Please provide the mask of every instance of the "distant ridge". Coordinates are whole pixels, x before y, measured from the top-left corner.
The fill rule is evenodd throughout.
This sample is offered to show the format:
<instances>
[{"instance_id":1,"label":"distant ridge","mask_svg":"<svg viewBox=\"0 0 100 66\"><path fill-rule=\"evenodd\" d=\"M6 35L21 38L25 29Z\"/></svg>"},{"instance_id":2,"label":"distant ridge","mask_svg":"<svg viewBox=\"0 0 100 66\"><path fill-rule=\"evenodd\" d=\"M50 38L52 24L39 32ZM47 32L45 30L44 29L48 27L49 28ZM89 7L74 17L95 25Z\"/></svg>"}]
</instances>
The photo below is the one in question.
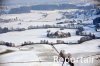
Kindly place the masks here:
<instances>
[{"instance_id":1,"label":"distant ridge","mask_svg":"<svg viewBox=\"0 0 100 66\"><path fill-rule=\"evenodd\" d=\"M69 9L92 9L94 7L92 6L84 6L86 7L82 6L78 6L74 4L40 4L40 5L26 6L19 7L10 9L8 13L8 14L12 14L23 13L28 13L32 10L56 10ZM4 11L1 12L4 13Z\"/></svg>"}]
</instances>

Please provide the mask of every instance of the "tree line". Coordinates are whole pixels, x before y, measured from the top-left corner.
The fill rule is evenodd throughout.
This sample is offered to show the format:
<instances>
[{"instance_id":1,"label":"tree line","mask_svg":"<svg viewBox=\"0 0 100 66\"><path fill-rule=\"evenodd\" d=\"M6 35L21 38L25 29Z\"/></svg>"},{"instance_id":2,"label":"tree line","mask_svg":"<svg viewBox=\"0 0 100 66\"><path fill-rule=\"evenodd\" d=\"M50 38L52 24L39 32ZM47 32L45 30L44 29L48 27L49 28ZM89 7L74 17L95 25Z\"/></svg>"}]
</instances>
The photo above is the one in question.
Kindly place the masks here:
<instances>
[{"instance_id":1,"label":"tree line","mask_svg":"<svg viewBox=\"0 0 100 66\"><path fill-rule=\"evenodd\" d=\"M0 41L0 45L4 45L10 47L14 47L16 45L14 43L10 42L9 42Z\"/></svg>"},{"instance_id":2,"label":"tree line","mask_svg":"<svg viewBox=\"0 0 100 66\"><path fill-rule=\"evenodd\" d=\"M12 29L14 28L10 29L7 27L1 28L0 26L0 33L5 33L13 31L23 31L27 29L23 28L18 28Z\"/></svg>"}]
</instances>

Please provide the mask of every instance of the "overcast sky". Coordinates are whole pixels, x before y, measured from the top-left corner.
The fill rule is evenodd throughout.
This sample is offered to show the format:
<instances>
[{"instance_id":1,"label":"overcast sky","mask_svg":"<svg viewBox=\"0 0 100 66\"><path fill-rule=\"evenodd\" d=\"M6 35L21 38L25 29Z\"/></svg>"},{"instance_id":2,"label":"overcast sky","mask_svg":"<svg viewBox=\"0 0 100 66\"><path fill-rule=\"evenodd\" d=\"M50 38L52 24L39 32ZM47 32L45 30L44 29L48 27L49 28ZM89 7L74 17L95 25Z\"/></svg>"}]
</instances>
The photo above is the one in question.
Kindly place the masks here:
<instances>
[{"instance_id":1,"label":"overcast sky","mask_svg":"<svg viewBox=\"0 0 100 66\"><path fill-rule=\"evenodd\" d=\"M21 6L30 5L43 4L49 4L54 3L52 4L59 3L73 3L74 4L87 2L92 3L90 2L94 3L94 1L92 0L0 0L0 5L5 5L5 3L8 7L8 5L11 6Z\"/></svg>"},{"instance_id":2,"label":"overcast sky","mask_svg":"<svg viewBox=\"0 0 100 66\"><path fill-rule=\"evenodd\" d=\"M1 0L3 1L2 4L13 5L17 5L15 4L20 5L25 4L23 5L28 4L43 4L56 3L80 3L86 1L84 0Z\"/></svg>"}]
</instances>

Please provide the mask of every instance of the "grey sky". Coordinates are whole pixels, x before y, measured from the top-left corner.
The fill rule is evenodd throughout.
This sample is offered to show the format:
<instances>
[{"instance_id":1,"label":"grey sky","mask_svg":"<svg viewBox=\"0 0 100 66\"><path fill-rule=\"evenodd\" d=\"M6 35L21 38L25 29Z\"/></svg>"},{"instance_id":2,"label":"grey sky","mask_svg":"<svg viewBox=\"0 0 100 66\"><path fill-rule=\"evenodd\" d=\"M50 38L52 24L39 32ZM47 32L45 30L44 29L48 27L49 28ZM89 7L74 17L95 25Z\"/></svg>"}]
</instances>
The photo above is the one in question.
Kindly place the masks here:
<instances>
[{"instance_id":1,"label":"grey sky","mask_svg":"<svg viewBox=\"0 0 100 66\"><path fill-rule=\"evenodd\" d=\"M84 0L3 0L5 1L4 4L11 5L18 5L25 4L23 5L28 4L42 4L40 3L44 4L55 3L78 3L86 1Z\"/></svg>"}]
</instances>

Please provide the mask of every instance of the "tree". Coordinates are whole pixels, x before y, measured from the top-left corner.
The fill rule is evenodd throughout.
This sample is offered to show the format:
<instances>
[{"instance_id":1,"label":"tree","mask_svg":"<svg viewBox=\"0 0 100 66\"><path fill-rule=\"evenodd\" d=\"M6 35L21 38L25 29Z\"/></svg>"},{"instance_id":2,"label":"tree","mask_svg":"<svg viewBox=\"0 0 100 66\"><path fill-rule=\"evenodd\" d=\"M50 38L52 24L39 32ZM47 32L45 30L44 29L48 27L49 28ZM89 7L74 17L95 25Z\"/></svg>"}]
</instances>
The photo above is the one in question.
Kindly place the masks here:
<instances>
[{"instance_id":1,"label":"tree","mask_svg":"<svg viewBox=\"0 0 100 66\"><path fill-rule=\"evenodd\" d=\"M84 30L83 27L79 27L78 30L81 32Z\"/></svg>"},{"instance_id":2,"label":"tree","mask_svg":"<svg viewBox=\"0 0 100 66\"><path fill-rule=\"evenodd\" d=\"M47 30L47 37L50 37L50 30Z\"/></svg>"},{"instance_id":3,"label":"tree","mask_svg":"<svg viewBox=\"0 0 100 66\"><path fill-rule=\"evenodd\" d=\"M71 37L71 35L68 31L68 37Z\"/></svg>"},{"instance_id":4,"label":"tree","mask_svg":"<svg viewBox=\"0 0 100 66\"><path fill-rule=\"evenodd\" d=\"M50 34L47 34L47 37L50 37Z\"/></svg>"},{"instance_id":5,"label":"tree","mask_svg":"<svg viewBox=\"0 0 100 66\"><path fill-rule=\"evenodd\" d=\"M2 28L0 26L0 33L2 33Z\"/></svg>"},{"instance_id":6,"label":"tree","mask_svg":"<svg viewBox=\"0 0 100 66\"><path fill-rule=\"evenodd\" d=\"M50 32L50 30L47 30L48 35Z\"/></svg>"},{"instance_id":7,"label":"tree","mask_svg":"<svg viewBox=\"0 0 100 66\"><path fill-rule=\"evenodd\" d=\"M92 39L95 39L96 38L94 34L93 33Z\"/></svg>"},{"instance_id":8,"label":"tree","mask_svg":"<svg viewBox=\"0 0 100 66\"><path fill-rule=\"evenodd\" d=\"M12 43L10 43L6 42L5 45L8 46L12 46Z\"/></svg>"},{"instance_id":9,"label":"tree","mask_svg":"<svg viewBox=\"0 0 100 66\"><path fill-rule=\"evenodd\" d=\"M8 32L8 28L6 27L4 27L2 31L4 33Z\"/></svg>"},{"instance_id":10,"label":"tree","mask_svg":"<svg viewBox=\"0 0 100 66\"><path fill-rule=\"evenodd\" d=\"M56 36L58 36L58 31L57 31L53 34Z\"/></svg>"},{"instance_id":11,"label":"tree","mask_svg":"<svg viewBox=\"0 0 100 66\"><path fill-rule=\"evenodd\" d=\"M93 20L93 24L96 25L99 23L100 23L100 17L98 17Z\"/></svg>"},{"instance_id":12,"label":"tree","mask_svg":"<svg viewBox=\"0 0 100 66\"><path fill-rule=\"evenodd\" d=\"M89 36L92 37L92 34L90 33L89 32Z\"/></svg>"},{"instance_id":13,"label":"tree","mask_svg":"<svg viewBox=\"0 0 100 66\"><path fill-rule=\"evenodd\" d=\"M77 29L76 34L77 35L79 35L79 31Z\"/></svg>"},{"instance_id":14,"label":"tree","mask_svg":"<svg viewBox=\"0 0 100 66\"><path fill-rule=\"evenodd\" d=\"M96 28L100 28L100 25L98 24L96 24Z\"/></svg>"}]
</instances>

